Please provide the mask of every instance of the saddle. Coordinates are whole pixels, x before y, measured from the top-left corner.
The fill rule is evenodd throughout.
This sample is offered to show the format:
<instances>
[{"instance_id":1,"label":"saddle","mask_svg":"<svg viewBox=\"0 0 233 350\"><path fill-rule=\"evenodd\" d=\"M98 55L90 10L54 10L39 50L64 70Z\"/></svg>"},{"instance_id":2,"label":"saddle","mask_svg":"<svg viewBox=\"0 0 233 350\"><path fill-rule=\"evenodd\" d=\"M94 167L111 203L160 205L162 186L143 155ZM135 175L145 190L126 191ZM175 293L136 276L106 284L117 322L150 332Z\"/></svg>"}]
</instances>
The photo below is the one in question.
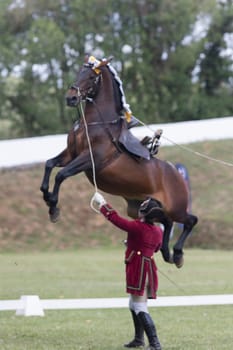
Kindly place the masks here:
<instances>
[{"instance_id":1,"label":"saddle","mask_svg":"<svg viewBox=\"0 0 233 350\"><path fill-rule=\"evenodd\" d=\"M142 144L128 129L122 129L119 139L119 143L131 154L140 158L143 158L149 160L151 157L149 150L143 145Z\"/></svg>"},{"instance_id":2,"label":"saddle","mask_svg":"<svg viewBox=\"0 0 233 350\"><path fill-rule=\"evenodd\" d=\"M146 136L140 141L135 137L126 129L122 129L119 139L119 143L131 154L136 157L143 158L149 160L150 158L155 156L158 152L160 144L160 138L163 132L163 130L161 129L157 129L154 134L153 137Z\"/></svg>"}]
</instances>

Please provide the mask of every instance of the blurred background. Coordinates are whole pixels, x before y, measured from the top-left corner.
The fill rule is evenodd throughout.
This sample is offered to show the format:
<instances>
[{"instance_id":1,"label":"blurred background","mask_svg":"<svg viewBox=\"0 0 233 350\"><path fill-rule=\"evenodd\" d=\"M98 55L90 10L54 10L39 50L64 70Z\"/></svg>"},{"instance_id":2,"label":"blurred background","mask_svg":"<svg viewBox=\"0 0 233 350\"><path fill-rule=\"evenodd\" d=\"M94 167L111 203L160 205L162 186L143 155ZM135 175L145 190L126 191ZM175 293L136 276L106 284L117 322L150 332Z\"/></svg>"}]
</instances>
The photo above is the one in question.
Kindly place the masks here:
<instances>
[{"instance_id":1,"label":"blurred background","mask_svg":"<svg viewBox=\"0 0 233 350\"><path fill-rule=\"evenodd\" d=\"M147 124L166 123L233 116L233 0L224 0L91 0L0 0L0 140L67 133L76 118L76 111L65 106L65 91L75 79L76 73L83 62L85 53L90 53L99 58L114 56L113 64L122 79L127 100L135 116ZM83 175L67 180L62 186L60 200L62 215L59 224L51 224L39 189L43 173L43 164L29 169L0 170L0 251L15 251L45 249L72 249L76 247L117 244L121 241L118 230L109 227L103 218L92 212L89 204L93 189ZM233 249L232 217L233 199L232 168L198 157L177 147L160 147L159 158L182 163L188 168L191 183L193 212L199 216L199 223L187 245L202 247ZM205 142L192 144L192 150L232 163L232 139L224 141ZM120 198L107 197L120 211L125 212L124 201Z\"/></svg>"},{"instance_id":2,"label":"blurred background","mask_svg":"<svg viewBox=\"0 0 233 350\"><path fill-rule=\"evenodd\" d=\"M91 53L100 58L114 56L113 64L117 70L124 84L127 100L136 116L146 123L169 122L202 119L233 115L233 0L100 0L96 1L68 0L1 0L0 7L0 138L6 138L36 136L66 132L75 118L74 112L65 107L64 96L69 85L74 81L76 72L82 63L86 52Z\"/></svg>"}]
</instances>

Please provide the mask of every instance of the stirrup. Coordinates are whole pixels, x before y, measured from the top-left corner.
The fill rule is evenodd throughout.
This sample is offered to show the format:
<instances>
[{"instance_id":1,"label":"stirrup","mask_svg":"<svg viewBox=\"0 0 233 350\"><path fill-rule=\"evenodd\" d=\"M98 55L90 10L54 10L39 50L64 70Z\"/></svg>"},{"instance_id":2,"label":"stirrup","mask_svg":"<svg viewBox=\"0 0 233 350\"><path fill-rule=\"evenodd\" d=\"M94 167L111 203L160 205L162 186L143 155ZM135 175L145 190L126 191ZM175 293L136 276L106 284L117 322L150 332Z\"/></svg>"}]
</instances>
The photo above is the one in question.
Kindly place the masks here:
<instances>
[{"instance_id":1,"label":"stirrup","mask_svg":"<svg viewBox=\"0 0 233 350\"><path fill-rule=\"evenodd\" d=\"M160 143L160 138L163 132L163 130L161 129L157 129L159 130L156 130L153 137L146 136L142 139L141 143L147 147L149 151L151 156L153 156L157 154L159 149Z\"/></svg>"},{"instance_id":2,"label":"stirrup","mask_svg":"<svg viewBox=\"0 0 233 350\"><path fill-rule=\"evenodd\" d=\"M161 129L157 129L152 139L150 149L150 153L152 156L157 154L159 149L160 144L160 140L159 142L161 136L163 132L163 130Z\"/></svg>"}]
</instances>

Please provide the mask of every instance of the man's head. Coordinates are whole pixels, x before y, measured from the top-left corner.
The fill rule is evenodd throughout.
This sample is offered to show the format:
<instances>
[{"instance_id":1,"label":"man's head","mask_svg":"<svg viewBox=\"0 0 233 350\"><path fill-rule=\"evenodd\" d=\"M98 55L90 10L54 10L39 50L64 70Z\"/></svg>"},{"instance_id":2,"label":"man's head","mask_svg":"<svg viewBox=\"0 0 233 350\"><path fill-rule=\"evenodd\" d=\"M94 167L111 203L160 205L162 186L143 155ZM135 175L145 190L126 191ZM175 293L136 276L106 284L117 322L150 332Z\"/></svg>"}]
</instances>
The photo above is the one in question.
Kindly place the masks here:
<instances>
[{"instance_id":1,"label":"man's head","mask_svg":"<svg viewBox=\"0 0 233 350\"><path fill-rule=\"evenodd\" d=\"M156 200L150 197L143 202L142 203L139 208L139 218L148 223L152 224L156 221L159 221L159 219L162 207L160 203Z\"/></svg>"}]
</instances>

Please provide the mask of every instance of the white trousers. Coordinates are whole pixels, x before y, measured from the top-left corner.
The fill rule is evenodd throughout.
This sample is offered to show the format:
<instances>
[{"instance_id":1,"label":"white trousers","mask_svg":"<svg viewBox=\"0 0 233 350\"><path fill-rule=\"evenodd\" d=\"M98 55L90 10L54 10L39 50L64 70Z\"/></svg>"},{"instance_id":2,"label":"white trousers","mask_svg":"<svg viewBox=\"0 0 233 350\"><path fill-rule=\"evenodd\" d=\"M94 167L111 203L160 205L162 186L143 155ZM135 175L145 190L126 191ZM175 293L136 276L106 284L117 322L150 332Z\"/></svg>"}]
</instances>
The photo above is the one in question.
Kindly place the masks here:
<instances>
[{"instance_id":1,"label":"white trousers","mask_svg":"<svg viewBox=\"0 0 233 350\"><path fill-rule=\"evenodd\" d=\"M149 290L147 280L146 282L146 286L143 295L141 296L130 294L129 299L129 309L135 312L136 314L136 315L140 312L150 313L148 312L147 303Z\"/></svg>"}]
</instances>

